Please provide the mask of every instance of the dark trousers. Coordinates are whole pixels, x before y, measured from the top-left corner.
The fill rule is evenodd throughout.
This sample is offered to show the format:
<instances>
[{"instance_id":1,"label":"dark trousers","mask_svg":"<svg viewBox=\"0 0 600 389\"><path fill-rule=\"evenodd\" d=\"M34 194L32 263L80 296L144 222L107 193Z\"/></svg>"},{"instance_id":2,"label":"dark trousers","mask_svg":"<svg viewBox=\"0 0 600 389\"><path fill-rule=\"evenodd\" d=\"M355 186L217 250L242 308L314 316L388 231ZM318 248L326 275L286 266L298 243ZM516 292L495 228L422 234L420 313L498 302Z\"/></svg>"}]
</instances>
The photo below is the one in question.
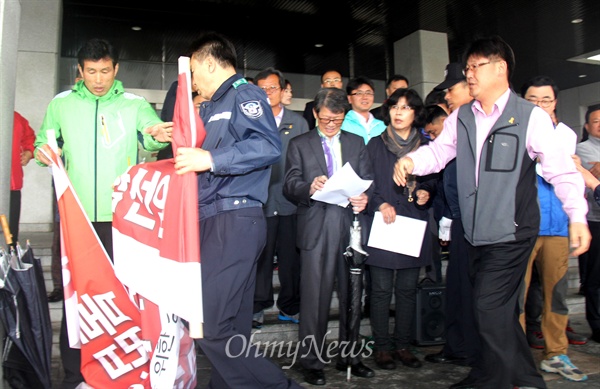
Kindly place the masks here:
<instances>
[{"instance_id":1,"label":"dark trousers","mask_svg":"<svg viewBox=\"0 0 600 389\"><path fill-rule=\"evenodd\" d=\"M530 255L537 237L533 237L525 240L478 246L468 245L470 267L470 275L473 281L473 295L475 318L481 342L481 358L477 361L470 374L478 379L475 387L489 389L510 389L516 386L527 386L539 388L546 388L544 381L537 369L524 332L519 320L520 309L518 300L524 296L524 278Z\"/></svg>"},{"instance_id":2,"label":"dark trousers","mask_svg":"<svg viewBox=\"0 0 600 389\"><path fill-rule=\"evenodd\" d=\"M480 344L476 328L473 306L473 286L469 274L468 244L464 237L464 231L461 219L453 219L451 226L451 239L449 243L449 258L446 273L446 318L445 322L446 340L443 350L444 355L466 358L471 366L476 360L479 354Z\"/></svg>"},{"instance_id":3,"label":"dark trousers","mask_svg":"<svg viewBox=\"0 0 600 389\"><path fill-rule=\"evenodd\" d=\"M431 235L431 264L426 266L426 277L437 284L443 284L442 269L442 253L441 255L442 248L439 242L438 235L439 224L438 223L434 216L434 209L433 207L429 209L429 216L428 231Z\"/></svg>"},{"instance_id":4,"label":"dark trousers","mask_svg":"<svg viewBox=\"0 0 600 389\"><path fill-rule=\"evenodd\" d=\"M278 258L280 289L277 301L277 308L288 315L296 315L300 308L300 266L299 251L296 246L297 215L287 216L274 216L266 218L267 228L267 238L265 247L261 254L257 265L255 294L254 295L254 307L253 312L257 313L273 306L274 302L272 281L273 271L273 259L276 253Z\"/></svg>"},{"instance_id":5,"label":"dark trousers","mask_svg":"<svg viewBox=\"0 0 600 389\"><path fill-rule=\"evenodd\" d=\"M257 353L256 346L249 346L250 340L253 302L255 281L256 263L265 244L266 236L266 225L262 208L246 208L219 214L200 221L200 241L202 268L204 323L204 337L196 341L212 364L209 387L217 389L226 388L276 388L299 387L295 382L288 379L277 365Z\"/></svg>"},{"instance_id":6,"label":"dark trousers","mask_svg":"<svg viewBox=\"0 0 600 389\"><path fill-rule=\"evenodd\" d=\"M301 362L302 367L309 369L323 369L326 361L341 353L337 350L328 352L326 342L330 309L334 285L337 284L339 304L339 342L349 340L348 333L348 293L349 271L343 254L349 242L349 223L344 214L348 211L336 205L327 204L323 210L326 214L324 226L313 226L320 229L322 233L314 248L307 250L301 249L300 253L301 265L301 293L299 334ZM350 361L350 364L358 363L360 359L358 355ZM360 320L360 311L356 317Z\"/></svg>"},{"instance_id":7,"label":"dark trousers","mask_svg":"<svg viewBox=\"0 0 600 389\"><path fill-rule=\"evenodd\" d=\"M67 324L63 299L63 312L59 337L59 346L61 355L61 359L65 375L61 385L61 389L71 389L77 387L80 383L85 381L81 373L81 349L70 348L67 333ZM109 256L112 262L113 257L112 234L112 222L92 222L92 225Z\"/></svg>"},{"instance_id":8,"label":"dark trousers","mask_svg":"<svg viewBox=\"0 0 600 389\"><path fill-rule=\"evenodd\" d=\"M371 279L371 310L370 320L376 351L388 351L408 348L412 336L412 332L416 310L416 293L420 268L390 269L370 265ZM390 336L389 325L389 314L392 294L395 298L395 321L393 333Z\"/></svg>"},{"instance_id":9,"label":"dark trousers","mask_svg":"<svg viewBox=\"0 0 600 389\"><path fill-rule=\"evenodd\" d=\"M10 190L9 219L9 226L10 232L12 236L13 245L18 242L19 228L20 217L21 209L21 190Z\"/></svg>"},{"instance_id":10,"label":"dark trousers","mask_svg":"<svg viewBox=\"0 0 600 389\"><path fill-rule=\"evenodd\" d=\"M578 256L578 263L580 282L581 287L585 284L586 276L586 271L588 260L588 255L589 251L585 253Z\"/></svg>"},{"instance_id":11,"label":"dark trousers","mask_svg":"<svg viewBox=\"0 0 600 389\"><path fill-rule=\"evenodd\" d=\"M590 247L587 253L586 276L584 287L586 306L586 317L589 324L593 331L600 331L600 222L588 221L589 228L592 236Z\"/></svg>"},{"instance_id":12,"label":"dark trousers","mask_svg":"<svg viewBox=\"0 0 600 389\"><path fill-rule=\"evenodd\" d=\"M55 220L53 228L53 235L51 253L51 273L53 286L54 290L63 290L62 271L61 255L60 234L60 222Z\"/></svg>"}]
</instances>

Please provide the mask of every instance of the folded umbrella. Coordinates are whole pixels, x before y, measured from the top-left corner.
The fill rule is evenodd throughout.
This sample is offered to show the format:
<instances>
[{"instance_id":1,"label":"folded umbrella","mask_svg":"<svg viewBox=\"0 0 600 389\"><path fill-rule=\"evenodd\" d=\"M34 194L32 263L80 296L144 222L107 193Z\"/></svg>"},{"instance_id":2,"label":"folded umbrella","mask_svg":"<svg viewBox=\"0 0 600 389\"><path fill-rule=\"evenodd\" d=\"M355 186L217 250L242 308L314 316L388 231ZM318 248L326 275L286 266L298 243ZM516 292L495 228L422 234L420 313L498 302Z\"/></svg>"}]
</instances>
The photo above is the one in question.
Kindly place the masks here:
<instances>
[{"instance_id":1,"label":"folded umbrella","mask_svg":"<svg viewBox=\"0 0 600 389\"><path fill-rule=\"evenodd\" d=\"M15 253L3 255L0 278L0 320L4 326L6 335L3 359L5 378L11 377L11 387L19 387L20 383L25 383L26 387L51 388L51 362L52 330L42 269L39 259L34 257L32 249L28 247L21 258Z\"/></svg>"},{"instance_id":2,"label":"folded umbrella","mask_svg":"<svg viewBox=\"0 0 600 389\"><path fill-rule=\"evenodd\" d=\"M348 302L347 329L348 339L351 345L358 341L360 328L361 314L361 304L363 285L363 274L364 264L369 254L363 249L362 244L361 232L362 228L358 219L358 216L355 212L353 222L350 228L350 239L344 255L349 268ZM347 380L350 381L351 373L351 358L347 358Z\"/></svg>"}]
</instances>

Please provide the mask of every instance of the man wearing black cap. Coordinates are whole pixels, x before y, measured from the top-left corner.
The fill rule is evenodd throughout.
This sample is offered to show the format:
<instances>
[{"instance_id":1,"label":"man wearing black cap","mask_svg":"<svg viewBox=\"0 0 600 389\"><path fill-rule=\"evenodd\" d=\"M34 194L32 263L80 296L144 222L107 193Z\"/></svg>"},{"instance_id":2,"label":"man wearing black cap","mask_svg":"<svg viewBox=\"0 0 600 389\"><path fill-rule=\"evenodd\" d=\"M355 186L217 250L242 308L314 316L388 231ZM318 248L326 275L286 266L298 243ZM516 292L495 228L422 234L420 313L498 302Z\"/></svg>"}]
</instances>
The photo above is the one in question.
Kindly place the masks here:
<instances>
[{"instance_id":1,"label":"man wearing black cap","mask_svg":"<svg viewBox=\"0 0 600 389\"><path fill-rule=\"evenodd\" d=\"M441 241L449 241L449 259L446 274L446 304L445 323L446 341L442 350L438 353L426 355L424 360L434 363L451 363L459 365L471 365L476 359L479 348L479 343L476 331L472 305L472 285L468 275L468 259L467 248L461 221L456 184L456 159L448 163L444 170L443 181L445 200L444 215L439 222L440 228L439 237ZM451 63L446 66L445 80L433 89L440 91L447 90L445 97L451 112L472 100L461 63Z\"/></svg>"},{"instance_id":2,"label":"man wearing black cap","mask_svg":"<svg viewBox=\"0 0 600 389\"><path fill-rule=\"evenodd\" d=\"M469 93L468 85L465 77L463 73L463 67L461 63L451 63L446 66L445 75L445 80L433 89L439 91L446 90L445 98L447 103L451 113L462 105L470 102L472 98Z\"/></svg>"}]
</instances>

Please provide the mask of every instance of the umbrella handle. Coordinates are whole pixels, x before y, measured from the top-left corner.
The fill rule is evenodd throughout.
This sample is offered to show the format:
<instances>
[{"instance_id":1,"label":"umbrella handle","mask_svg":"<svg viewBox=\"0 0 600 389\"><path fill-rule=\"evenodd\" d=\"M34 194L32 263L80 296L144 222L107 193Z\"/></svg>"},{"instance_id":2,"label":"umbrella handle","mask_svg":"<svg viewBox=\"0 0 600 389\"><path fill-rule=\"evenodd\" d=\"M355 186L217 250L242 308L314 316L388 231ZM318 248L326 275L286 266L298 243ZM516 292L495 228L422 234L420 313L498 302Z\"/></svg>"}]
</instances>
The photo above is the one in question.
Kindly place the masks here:
<instances>
[{"instance_id":1,"label":"umbrella handle","mask_svg":"<svg viewBox=\"0 0 600 389\"><path fill-rule=\"evenodd\" d=\"M12 233L11 235L10 230L6 217L7 216L3 214L1 215L0 216L0 221L4 235L5 239L7 245L11 245L13 242L12 237Z\"/></svg>"}]
</instances>

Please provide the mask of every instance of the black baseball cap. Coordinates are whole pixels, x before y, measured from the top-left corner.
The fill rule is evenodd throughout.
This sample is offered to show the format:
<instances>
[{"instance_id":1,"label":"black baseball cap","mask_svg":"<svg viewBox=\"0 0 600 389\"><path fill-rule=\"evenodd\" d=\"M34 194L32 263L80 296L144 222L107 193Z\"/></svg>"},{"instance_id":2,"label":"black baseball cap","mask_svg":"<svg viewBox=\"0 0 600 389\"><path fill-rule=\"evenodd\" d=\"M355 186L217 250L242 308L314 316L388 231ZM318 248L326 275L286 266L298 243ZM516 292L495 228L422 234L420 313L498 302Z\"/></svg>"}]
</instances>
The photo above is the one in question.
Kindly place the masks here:
<instances>
[{"instance_id":1,"label":"black baseball cap","mask_svg":"<svg viewBox=\"0 0 600 389\"><path fill-rule=\"evenodd\" d=\"M434 90L443 90L451 87L461 81L467 80L463 72L463 67L461 63L450 63L446 66L445 75L445 80L434 88Z\"/></svg>"}]
</instances>

